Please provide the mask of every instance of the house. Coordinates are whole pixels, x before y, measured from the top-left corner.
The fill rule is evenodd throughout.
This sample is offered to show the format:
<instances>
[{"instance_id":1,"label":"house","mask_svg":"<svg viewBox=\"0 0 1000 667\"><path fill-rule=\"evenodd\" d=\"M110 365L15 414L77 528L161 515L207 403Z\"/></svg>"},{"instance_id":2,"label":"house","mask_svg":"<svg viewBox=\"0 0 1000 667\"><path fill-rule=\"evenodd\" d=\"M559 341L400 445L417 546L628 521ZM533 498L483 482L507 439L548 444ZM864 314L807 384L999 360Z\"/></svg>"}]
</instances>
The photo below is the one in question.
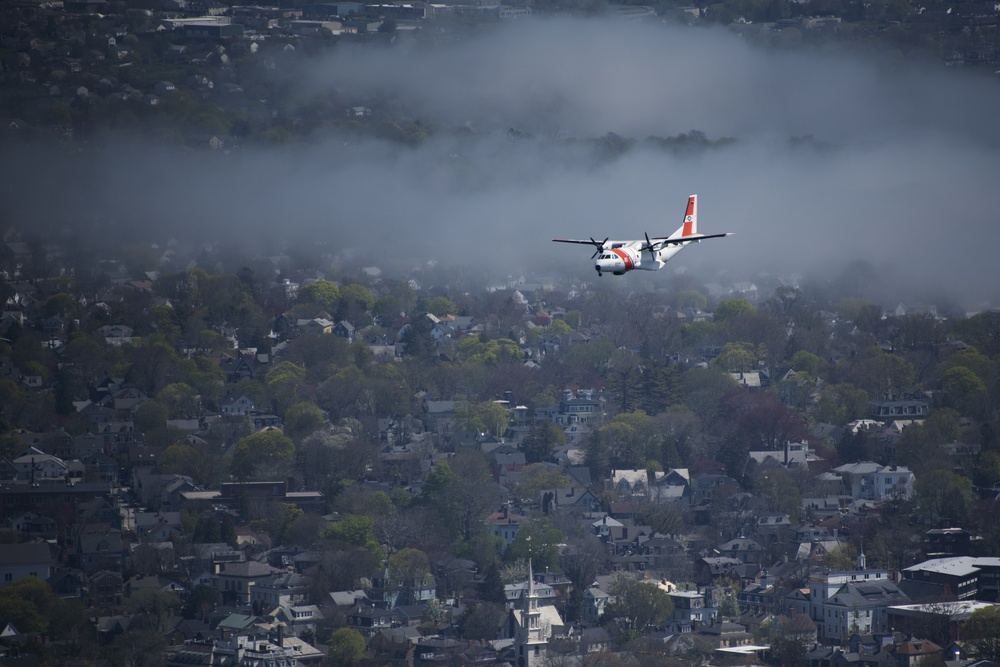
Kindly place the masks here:
<instances>
[{"instance_id":1,"label":"house","mask_svg":"<svg viewBox=\"0 0 1000 667\"><path fill-rule=\"evenodd\" d=\"M342 609L348 609L360 604L364 601L368 600L367 594L361 589L350 591L336 591L328 593L328 598L327 602L335 607L339 607Z\"/></svg>"},{"instance_id":2,"label":"house","mask_svg":"<svg viewBox=\"0 0 1000 667\"><path fill-rule=\"evenodd\" d=\"M173 541L160 541L158 542L144 542L131 545L131 562L135 570L144 574L154 574L159 572L176 570L176 559Z\"/></svg>"},{"instance_id":3,"label":"house","mask_svg":"<svg viewBox=\"0 0 1000 667\"><path fill-rule=\"evenodd\" d=\"M535 421L549 420L563 427L577 423L590 425L599 424L604 421L605 417L603 402L597 398L595 390L587 389L581 389L575 392L566 388L558 406L535 408Z\"/></svg>"},{"instance_id":4,"label":"house","mask_svg":"<svg viewBox=\"0 0 1000 667\"><path fill-rule=\"evenodd\" d=\"M753 644L753 636L744 625L731 622L719 622L700 627L696 634L706 640L716 649L746 646Z\"/></svg>"},{"instance_id":5,"label":"house","mask_svg":"<svg viewBox=\"0 0 1000 667\"><path fill-rule=\"evenodd\" d=\"M257 582L251 590L251 604L264 608L287 607L303 604L307 601L309 589L309 577L289 571ZM354 604L353 597L351 604Z\"/></svg>"},{"instance_id":6,"label":"house","mask_svg":"<svg viewBox=\"0 0 1000 667\"><path fill-rule=\"evenodd\" d=\"M173 536L179 534L181 526L180 512L171 512L167 511L157 512L140 512L135 512L134 519L135 529L139 537L149 541L160 542L167 541Z\"/></svg>"},{"instance_id":7,"label":"house","mask_svg":"<svg viewBox=\"0 0 1000 667\"><path fill-rule=\"evenodd\" d=\"M436 579L431 573L415 574L410 578L396 580L391 577L388 568L378 576L372 576L370 596L371 601L377 605L392 609L402 606L423 604L436 597Z\"/></svg>"},{"instance_id":8,"label":"house","mask_svg":"<svg viewBox=\"0 0 1000 667\"><path fill-rule=\"evenodd\" d=\"M505 504L500 510L491 514L484 519L484 523L491 534L496 536L503 540L503 548L504 552L513 542L521 525L525 523L526 517L510 512L509 507Z\"/></svg>"},{"instance_id":9,"label":"house","mask_svg":"<svg viewBox=\"0 0 1000 667\"><path fill-rule=\"evenodd\" d=\"M109 493L108 483L93 483L81 482L71 485L56 483L34 485L26 481L14 481L12 482L0 482L0 516L6 518L27 512L36 512L42 515L51 515L67 505L72 505L105 496Z\"/></svg>"},{"instance_id":10,"label":"house","mask_svg":"<svg viewBox=\"0 0 1000 667\"><path fill-rule=\"evenodd\" d=\"M120 530L102 530L104 531L83 533L78 542L77 555L79 566L85 573L90 574L100 570L121 571L124 559L125 545L122 534Z\"/></svg>"},{"instance_id":11,"label":"house","mask_svg":"<svg viewBox=\"0 0 1000 667\"><path fill-rule=\"evenodd\" d=\"M600 623L601 616L603 615L608 605L614 599L607 593L597 587L590 587L583 593L582 610L582 614L584 622L591 625L596 625Z\"/></svg>"},{"instance_id":12,"label":"house","mask_svg":"<svg viewBox=\"0 0 1000 667\"><path fill-rule=\"evenodd\" d=\"M365 605L359 605L357 609L348 615L348 625L359 632L367 638L370 638L380 631L388 629L393 625L393 614L392 610L384 608L377 608L373 606Z\"/></svg>"},{"instance_id":13,"label":"house","mask_svg":"<svg viewBox=\"0 0 1000 667\"><path fill-rule=\"evenodd\" d=\"M964 529L951 527L931 529L924 532L923 547L924 553L927 558L937 558L969 555L972 548L973 538L972 534Z\"/></svg>"},{"instance_id":14,"label":"house","mask_svg":"<svg viewBox=\"0 0 1000 667\"><path fill-rule=\"evenodd\" d=\"M112 457L99 451L87 455L81 458L84 465L84 478L89 481L97 481L107 483L112 486L117 486L119 473L119 466L117 461Z\"/></svg>"},{"instance_id":15,"label":"house","mask_svg":"<svg viewBox=\"0 0 1000 667\"><path fill-rule=\"evenodd\" d=\"M866 582L846 582L829 598L823 604L821 619L815 619L820 637L825 641L844 642L856 631L864 634L883 633L891 629L888 623L888 610L890 606L906 604L911 600L888 578Z\"/></svg>"},{"instance_id":16,"label":"house","mask_svg":"<svg viewBox=\"0 0 1000 667\"><path fill-rule=\"evenodd\" d=\"M223 372L226 383L237 383L244 379L252 379L254 374L253 368L248 360L241 356L237 358L225 357L219 361L219 366Z\"/></svg>"},{"instance_id":17,"label":"house","mask_svg":"<svg viewBox=\"0 0 1000 667\"><path fill-rule=\"evenodd\" d=\"M868 461L841 465L828 472L840 478L840 494L849 496L854 500L868 500L877 502L892 498L907 500L913 496L915 480L913 473L907 467L892 465L884 466L880 464Z\"/></svg>"},{"instance_id":18,"label":"house","mask_svg":"<svg viewBox=\"0 0 1000 667\"><path fill-rule=\"evenodd\" d=\"M815 569L809 577L809 590L808 594L809 608L809 616L818 625L822 636L822 625L825 619L825 603L847 583L872 584L877 582L888 581L888 571L880 569L866 569L865 564L864 554L860 555L857 569L848 571L831 570L826 568Z\"/></svg>"},{"instance_id":19,"label":"house","mask_svg":"<svg viewBox=\"0 0 1000 667\"><path fill-rule=\"evenodd\" d=\"M121 573L105 570L96 572L90 576L87 589L88 598L92 606L102 608L116 607L121 605L123 597L123 579Z\"/></svg>"},{"instance_id":20,"label":"house","mask_svg":"<svg viewBox=\"0 0 1000 667\"><path fill-rule=\"evenodd\" d=\"M620 521L605 514L599 518L591 522L591 529L594 534L605 541L613 541L622 539L624 535L625 525Z\"/></svg>"},{"instance_id":21,"label":"house","mask_svg":"<svg viewBox=\"0 0 1000 667\"><path fill-rule=\"evenodd\" d=\"M314 635L316 630L316 624L325 617L316 605L298 604L300 605L282 605L274 608L268 615L275 623L284 623L293 636Z\"/></svg>"},{"instance_id":22,"label":"house","mask_svg":"<svg viewBox=\"0 0 1000 667\"><path fill-rule=\"evenodd\" d=\"M296 325L299 331L303 333L326 334L331 334L333 329L334 323L328 319L319 317L310 319L301 319L297 320Z\"/></svg>"},{"instance_id":23,"label":"house","mask_svg":"<svg viewBox=\"0 0 1000 667\"><path fill-rule=\"evenodd\" d=\"M252 596L252 589L259 583L271 582L274 576L283 572L278 569L256 561L247 561L234 563L221 563L215 577L214 585L223 604L250 604Z\"/></svg>"},{"instance_id":24,"label":"house","mask_svg":"<svg viewBox=\"0 0 1000 667\"><path fill-rule=\"evenodd\" d=\"M426 415L426 426L427 430L436 432L447 428L451 425L457 406L455 401L446 401L424 400L424 407Z\"/></svg>"},{"instance_id":25,"label":"house","mask_svg":"<svg viewBox=\"0 0 1000 667\"><path fill-rule=\"evenodd\" d=\"M711 584L716 580L723 577L730 577L736 567L743 565L741 560L733 558L720 556L718 557L704 557L698 560L694 564L694 582L700 586L706 586Z\"/></svg>"},{"instance_id":26,"label":"house","mask_svg":"<svg viewBox=\"0 0 1000 667\"><path fill-rule=\"evenodd\" d=\"M648 477L648 473L646 469L629 469L627 470L612 470L609 480L609 484L612 490L621 497L633 496L646 497L649 483ZM661 478L665 473L659 471L653 474Z\"/></svg>"},{"instance_id":27,"label":"house","mask_svg":"<svg viewBox=\"0 0 1000 667\"><path fill-rule=\"evenodd\" d=\"M776 469L808 471L811 465L823 461L813 451L810 445L804 442L796 443L786 442L782 449L766 451L749 451L746 465L748 473L759 470Z\"/></svg>"},{"instance_id":28,"label":"house","mask_svg":"<svg viewBox=\"0 0 1000 667\"><path fill-rule=\"evenodd\" d=\"M523 598L528 594L529 586L527 581L505 584L504 589L507 610L511 610L520 606L523 604ZM540 605L555 604L557 600L557 594L552 586L541 584L536 581L531 585L534 595Z\"/></svg>"},{"instance_id":29,"label":"house","mask_svg":"<svg viewBox=\"0 0 1000 667\"><path fill-rule=\"evenodd\" d=\"M33 539L42 540L54 540L57 536L57 526L55 520L49 517L31 512L27 512L10 518L7 522L11 531L20 534L27 542Z\"/></svg>"},{"instance_id":30,"label":"house","mask_svg":"<svg viewBox=\"0 0 1000 667\"><path fill-rule=\"evenodd\" d=\"M220 406L220 413L225 416L236 415L245 415L254 410L255 406L254 401L245 395L240 396L224 401Z\"/></svg>"},{"instance_id":31,"label":"house","mask_svg":"<svg viewBox=\"0 0 1000 667\"><path fill-rule=\"evenodd\" d=\"M869 415L871 419L885 422L895 419L925 419L929 412L930 404L921 394L901 397L887 397L882 400L869 402Z\"/></svg>"},{"instance_id":32,"label":"house","mask_svg":"<svg viewBox=\"0 0 1000 667\"><path fill-rule=\"evenodd\" d=\"M668 592L673 604L673 611L671 617L672 625L679 623L684 627L689 627L693 630L704 624L709 623L715 618L717 610L706 603L706 596L698 591L675 591Z\"/></svg>"},{"instance_id":33,"label":"house","mask_svg":"<svg viewBox=\"0 0 1000 667\"><path fill-rule=\"evenodd\" d=\"M5 544L0 550L0 587L30 576L36 577L44 581L50 578L54 562L48 543L44 542L27 542L15 544Z\"/></svg>"},{"instance_id":34,"label":"house","mask_svg":"<svg viewBox=\"0 0 1000 667\"><path fill-rule=\"evenodd\" d=\"M766 557L767 551L758 543L755 540L746 538L737 538L721 544L717 548L721 556L732 558L738 560L746 564L758 564Z\"/></svg>"},{"instance_id":35,"label":"house","mask_svg":"<svg viewBox=\"0 0 1000 667\"><path fill-rule=\"evenodd\" d=\"M48 582L55 594L64 599L79 599L83 597L87 586L87 581L82 571L71 568L64 568L56 567L48 580Z\"/></svg>"},{"instance_id":36,"label":"house","mask_svg":"<svg viewBox=\"0 0 1000 667\"><path fill-rule=\"evenodd\" d=\"M299 655L311 656L308 661L300 664L315 664L315 649L304 642L285 642L280 627L265 637L261 635L248 635L245 631L259 619L252 617L241 617L239 621L248 618L253 621L241 628L236 628L236 624L228 623L229 618L218 626L223 629L223 638L186 642L182 645L168 649L165 656L167 667L177 667L195 664L214 665L252 665L256 667L285 667L299 664Z\"/></svg>"},{"instance_id":37,"label":"house","mask_svg":"<svg viewBox=\"0 0 1000 667\"><path fill-rule=\"evenodd\" d=\"M343 339L350 343L354 342L356 328L349 322L345 320L341 320L333 327L332 331L333 335Z\"/></svg>"},{"instance_id":38,"label":"house","mask_svg":"<svg viewBox=\"0 0 1000 667\"><path fill-rule=\"evenodd\" d=\"M58 482L65 482L69 473L68 465L61 459L46 453L34 447L30 447L12 461L17 471L17 479L29 481L33 483Z\"/></svg>"},{"instance_id":39,"label":"house","mask_svg":"<svg viewBox=\"0 0 1000 667\"><path fill-rule=\"evenodd\" d=\"M581 513L600 510L600 501L589 489L576 486L543 490L540 495L540 505L543 512L547 514L561 510L573 509Z\"/></svg>"}]
</instances>

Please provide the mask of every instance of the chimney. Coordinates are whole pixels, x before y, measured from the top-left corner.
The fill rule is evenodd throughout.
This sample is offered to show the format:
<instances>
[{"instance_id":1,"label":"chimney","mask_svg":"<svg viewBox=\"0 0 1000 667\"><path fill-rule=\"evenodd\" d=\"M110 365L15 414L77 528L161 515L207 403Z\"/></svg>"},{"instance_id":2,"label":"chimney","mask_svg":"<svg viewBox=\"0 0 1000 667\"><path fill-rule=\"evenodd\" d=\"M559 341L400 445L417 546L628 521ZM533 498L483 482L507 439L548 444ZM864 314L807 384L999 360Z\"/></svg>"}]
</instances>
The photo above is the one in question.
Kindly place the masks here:
<instances>
[{"instance_id":1,"label":"chimney","mask_svg":"<svg viewBox=\"0 0 1000 667\"><path fill-rule=\"evenodd\" d=\"M277 644L279 648L283 648L284 636L284 626L283 622L278 624Z\"/></svg>"}]
</instances>

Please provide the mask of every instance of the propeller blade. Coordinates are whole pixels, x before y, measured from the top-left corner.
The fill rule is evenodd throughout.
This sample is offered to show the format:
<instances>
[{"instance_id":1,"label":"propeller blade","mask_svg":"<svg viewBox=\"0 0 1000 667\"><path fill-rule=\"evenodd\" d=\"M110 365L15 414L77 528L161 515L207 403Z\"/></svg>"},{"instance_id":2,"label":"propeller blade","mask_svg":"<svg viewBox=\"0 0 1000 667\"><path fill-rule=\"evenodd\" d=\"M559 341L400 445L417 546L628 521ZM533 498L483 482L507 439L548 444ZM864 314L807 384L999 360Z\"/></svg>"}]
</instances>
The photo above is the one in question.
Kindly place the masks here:
<instances>
[{"instance_id":1,"label":"propeller blade","mask_svg":"<svg viewBox=\"0 0 1000 667\"><path fill-rule=\"evenodd\" d=\"M595 245L596 249L594 253L591 258L592 260L597 257L597 255L604 251L604 244L608 241L610 237L606 237L605 240L599 243L592 237L590 237L591 242Z\"/></svg>"},{"instance_id":2,"label":"propeller blade","mask_svg":"<svg viewBox=\"0 0 1000 667\"><path fill-rule=\"evenodd\" d=\"M655 252L655 245L651 243L648 233L644 232L646 243L642 250L648 250L652 256Z\"/></svg>"}]
</instances>

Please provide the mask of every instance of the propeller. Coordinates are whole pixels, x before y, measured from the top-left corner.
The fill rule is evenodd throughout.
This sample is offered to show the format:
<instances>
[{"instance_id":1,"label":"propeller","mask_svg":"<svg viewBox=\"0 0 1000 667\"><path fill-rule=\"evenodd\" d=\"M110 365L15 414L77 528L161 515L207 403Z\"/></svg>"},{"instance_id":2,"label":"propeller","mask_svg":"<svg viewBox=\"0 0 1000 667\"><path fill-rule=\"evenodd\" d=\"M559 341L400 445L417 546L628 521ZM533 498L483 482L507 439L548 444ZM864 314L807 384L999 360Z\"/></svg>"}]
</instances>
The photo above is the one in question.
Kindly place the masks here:
<instances>
[{"instance_id":1,"label":"propeller","mask_svg":"<svg viewBox=\"0 0 1000 667\"><path fill-rule=\"evenodd\" d=\"M597 255L604 251L604 244L608 241L610 237L606 237L604 241L598 242L592 237L590 237L591 244L592 242L596 248L595 252L591 258L592 260L597 257Z\"/></svg>"},{"instance_id":2,"label":"propeller","mask_svg":"<svg viewBox=\"0 0 1000 667\"><path fill-rule=\"evenodd\" d=\"M644 233L645 237L646 243L642 248L642 250L648 250L653 256L655 253L655 244L652 244L648 235L648 233Z\"/></svg>"}]
</instances>

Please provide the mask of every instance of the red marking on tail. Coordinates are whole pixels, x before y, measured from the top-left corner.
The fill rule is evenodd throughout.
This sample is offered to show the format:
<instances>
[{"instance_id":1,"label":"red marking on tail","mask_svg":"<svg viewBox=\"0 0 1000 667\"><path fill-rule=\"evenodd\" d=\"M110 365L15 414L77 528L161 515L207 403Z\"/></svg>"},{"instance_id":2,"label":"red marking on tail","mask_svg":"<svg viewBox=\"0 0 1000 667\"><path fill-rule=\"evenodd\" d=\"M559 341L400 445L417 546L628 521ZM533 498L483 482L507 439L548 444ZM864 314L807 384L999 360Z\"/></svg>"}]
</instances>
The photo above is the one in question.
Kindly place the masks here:
<instances>
[{"instance_id":1,"label":"red marking on tail","mask_svg":"<svg viewBox=\"0 0 1000 667\"><path fill-rule=\"evenodd\" d=\"M683 224L682 236L690 236L694 233L695 197L691 196L688 201Z\"/></svg>"}]
</instances>

